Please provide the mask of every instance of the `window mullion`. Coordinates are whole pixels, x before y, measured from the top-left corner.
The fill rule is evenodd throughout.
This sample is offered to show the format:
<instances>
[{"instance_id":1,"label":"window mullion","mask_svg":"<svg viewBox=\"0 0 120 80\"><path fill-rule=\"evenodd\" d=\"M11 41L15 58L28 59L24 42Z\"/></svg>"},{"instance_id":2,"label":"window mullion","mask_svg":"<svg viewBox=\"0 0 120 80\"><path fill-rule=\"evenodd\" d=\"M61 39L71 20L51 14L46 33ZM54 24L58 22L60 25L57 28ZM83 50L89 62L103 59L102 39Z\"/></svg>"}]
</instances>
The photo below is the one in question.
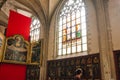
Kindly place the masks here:
<instances>
[{"instance_id":1,"label":"window mullion","mask_svg":"<svg viewBox=\"0 0 120 80\"><path fill-rule=\"evenodd\" d=\"M70 36L71 34L71 55L72 53L72 14L70 12L70 22L71 32Z\"/></svg>"}]
</instances>

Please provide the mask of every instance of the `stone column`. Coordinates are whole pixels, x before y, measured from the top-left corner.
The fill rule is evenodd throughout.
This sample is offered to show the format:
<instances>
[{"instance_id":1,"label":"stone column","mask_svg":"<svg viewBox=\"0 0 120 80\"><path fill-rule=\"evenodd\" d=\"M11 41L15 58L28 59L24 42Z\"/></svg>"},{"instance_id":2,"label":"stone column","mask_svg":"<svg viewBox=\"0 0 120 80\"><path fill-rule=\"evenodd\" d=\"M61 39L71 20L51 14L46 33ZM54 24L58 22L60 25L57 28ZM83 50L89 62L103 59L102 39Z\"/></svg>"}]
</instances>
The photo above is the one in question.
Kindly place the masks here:
<instances>
[{"instance_id":1,"label":"stone column","mask_svg":"<svg viewBox=\"0 0 120 80\"><path fill-rule=\"evenodd\" d=\"M42 64L40 67L40 79L38 80L46 80L47 64L48 54L48 47L49 33L49 23L48 22L44 22L47 24L43 25L42 25L41 29L42 33L41 32L41 37L43 40L43 47L42 45L43 49L43 53Z\"/></svg>"},{"instance_id":2,"label":"stone column","mask_svg":"<svg viewBox=\"0 0 120 80\"><path fill-rule=\"evenodd\" d=\"M97 22L98 30L99 46L100 50L99 48L100 52L100 55L101 69L102 80L116 80L115 66L114 61L113 52L112 45L111 30L109 21L108 6L108 0L92 0L94 4L96 11Z\"/></svg>"}]
</instances>

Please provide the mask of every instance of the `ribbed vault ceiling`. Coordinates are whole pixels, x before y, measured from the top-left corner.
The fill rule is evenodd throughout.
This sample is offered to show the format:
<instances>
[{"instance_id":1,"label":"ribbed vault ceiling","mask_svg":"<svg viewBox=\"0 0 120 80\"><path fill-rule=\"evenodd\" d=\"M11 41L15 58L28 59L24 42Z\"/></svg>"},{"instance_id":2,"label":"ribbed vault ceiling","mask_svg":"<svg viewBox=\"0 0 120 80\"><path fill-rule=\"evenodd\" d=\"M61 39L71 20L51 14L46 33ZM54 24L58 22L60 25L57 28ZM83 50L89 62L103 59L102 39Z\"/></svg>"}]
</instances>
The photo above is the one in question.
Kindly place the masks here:
<instances>
[{"instance_id":1,"label":"ribbed vault ceiling","mask_svg":"<svg viewBox=\"0 0 120 80\"><path fill-rule=\"evenodd\" d=\"M6 27L7 27L8 20L9 16L9 10L13 10L17 12L24 11L28 13L32 14L32 16L34 16L38 17L38 18L43 25L47 25L46 24L53 14L56 8L56 7L60 0L0 0L0 25L2 25ZM51 9L50 8L49 10L50 6L52 6Z\"/></svg>"}]
</instances>

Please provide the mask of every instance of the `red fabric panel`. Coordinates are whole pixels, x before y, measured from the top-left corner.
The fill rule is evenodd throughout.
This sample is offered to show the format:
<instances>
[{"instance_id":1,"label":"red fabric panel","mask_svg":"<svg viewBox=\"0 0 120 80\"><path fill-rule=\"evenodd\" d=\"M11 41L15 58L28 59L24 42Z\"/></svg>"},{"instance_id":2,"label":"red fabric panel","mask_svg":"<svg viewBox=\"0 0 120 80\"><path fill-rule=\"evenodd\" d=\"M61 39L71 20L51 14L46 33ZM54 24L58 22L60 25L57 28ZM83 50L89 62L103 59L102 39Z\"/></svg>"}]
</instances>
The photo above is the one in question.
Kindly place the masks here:
<instances>
[{"instance_id":1,"label":"red fabric panel","mask_svg":"<svg viewBox=\"0 0 120 80\"><path fill-rule=\"evenodd\" d=\"M1 64L0 67L0 80L26 80L26 65L22 65L12 64Z\"/></svg>"},{"instance_id":2,"label":"red fabric panel","mask_svg":"<svg viewBox=\"0 0 120 80\"><path fill-rule=\"evenodd\" d=\"M30 29L31 19L32 18L27 17L16 12L10 10L10 15L8 23L7 31L6 32L6 37L12 36L16 34L20 34L21 35L27 40L29 40Z\"/></svg>"},{"instance_id":3,"label":"red fabric panel","mask_svg":"<svg viewBox=\"0 0 120 80\"><path fill-rule=\"evenodd\" d=\"M31 19L32 18L27 17L13 11L10 11L10 15L8 23L8 25L6 33L6 37L12 36L16 34L19 34L23 36L25 40L29 40L30 29ZM25 80L26 78L26 65L22 65L10 64L0 64L0 80Z\"/></svg>"}]
</instances>

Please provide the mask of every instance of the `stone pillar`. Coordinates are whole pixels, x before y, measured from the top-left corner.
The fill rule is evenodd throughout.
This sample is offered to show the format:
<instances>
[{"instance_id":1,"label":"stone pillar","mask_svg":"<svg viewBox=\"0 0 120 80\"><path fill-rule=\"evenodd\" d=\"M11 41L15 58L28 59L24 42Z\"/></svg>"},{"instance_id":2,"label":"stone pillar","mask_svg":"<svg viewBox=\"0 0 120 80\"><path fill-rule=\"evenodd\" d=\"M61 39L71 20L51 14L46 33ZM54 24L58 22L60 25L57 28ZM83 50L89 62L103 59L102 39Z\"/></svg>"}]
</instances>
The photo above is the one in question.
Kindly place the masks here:
<instances>
[{"instance_id":1,"label":"stone pillar","mask_svg":"<svg viewBox=\"0 0 120 80\"><path fill-rule=\"evenodd\" d=\"M43 40L43 47L42 45L43 49L43 54L42 65L40 67L40 79L38 80L46 80L47 64L48 54L48 47L49 33L49 25L47 21L46 24L47 25L42 25L41 29L42 33L41 31L42 34L41 37Z\"/></svg>"},{"instance_id":2,"label":"stone pillar","mask_svg":"<svg viewBox=\"0 0 120 80\"><path fill-rule=\"evenodd\" d=\"M108 6L108 0L93 0L93 1L96 11L97 22L98 30L99 46L100 54L101 70L102 79L100 80L116 80L115 66L114 61L113 52L112 45L111 30L109 21Z\"/></svg>"}]
</instances>

